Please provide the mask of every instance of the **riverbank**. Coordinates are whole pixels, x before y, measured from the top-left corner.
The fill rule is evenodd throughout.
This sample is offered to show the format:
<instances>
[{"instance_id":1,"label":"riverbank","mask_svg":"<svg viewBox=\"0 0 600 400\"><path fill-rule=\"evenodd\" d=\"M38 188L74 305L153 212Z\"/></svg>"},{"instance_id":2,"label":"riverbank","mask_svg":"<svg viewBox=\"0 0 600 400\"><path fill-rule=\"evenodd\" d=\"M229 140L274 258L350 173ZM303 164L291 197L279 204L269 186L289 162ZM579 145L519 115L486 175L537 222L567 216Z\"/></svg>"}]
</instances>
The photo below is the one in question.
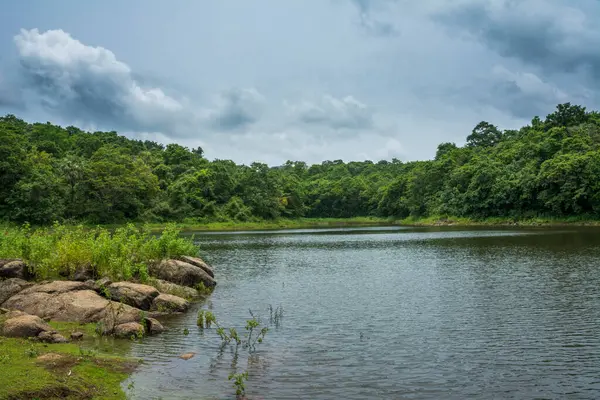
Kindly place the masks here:
<instances>
[{"instance_id":1,"label":"riverbank","mask_svg":"<svg viewBox=\"0 0 600 400\"><path fill-rule=\"evenodd\" d=\"M361 227L392 226L462 226L466 227L473 226L600 226L600 220L587 217L577 217L559 218L547 217L517 218L499 217L478 219L465 217L439 216L417 218L411 217L403 219L371 217L336 218L316 218L282 219L270 221L238 222L233 221L223 222L209 222L205 223L188 221L176 224L181 231L208 232L247 231L260 230L302 229ZM154 223L148 225L151 231L159 231L165 228L165 224Z\"/></svg>"}]
</instances>

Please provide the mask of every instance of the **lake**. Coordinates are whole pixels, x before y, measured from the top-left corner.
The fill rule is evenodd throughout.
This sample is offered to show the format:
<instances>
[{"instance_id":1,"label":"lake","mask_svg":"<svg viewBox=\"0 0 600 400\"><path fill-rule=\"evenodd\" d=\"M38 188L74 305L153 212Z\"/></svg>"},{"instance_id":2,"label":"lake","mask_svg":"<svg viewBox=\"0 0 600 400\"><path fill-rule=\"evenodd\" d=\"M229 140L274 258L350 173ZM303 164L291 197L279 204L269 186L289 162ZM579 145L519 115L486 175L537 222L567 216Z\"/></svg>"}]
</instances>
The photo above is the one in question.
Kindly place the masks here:
<instances>
[{"instance_id":1,"label":"lake","mask_svg":"<svg viewBox=\"0 0 600 400\"><path fill-rule=\"evenodd\" d=\"M208 301L188 313L165 320L168 332L133 344L131 355L147 360L124 386L134 382L129 392L138 399L235 399L235 391L227 376L233 371L248 370L247 395L256 399L497 399L600 399L600 228L426 228L382 227L362 228L195 234L203 257L215 267L218 286ZM253 355L241 348L236 356L230 347L220 350L221 341L213 328L202 331L196 327L196 309L210 309L223 327L235 326L241 332L251 309L271 329ZM271 321L269 308L284 310L280 321ZM198 354L187 362L177 356L190 351Z\"/></svg>"}]
</instances>

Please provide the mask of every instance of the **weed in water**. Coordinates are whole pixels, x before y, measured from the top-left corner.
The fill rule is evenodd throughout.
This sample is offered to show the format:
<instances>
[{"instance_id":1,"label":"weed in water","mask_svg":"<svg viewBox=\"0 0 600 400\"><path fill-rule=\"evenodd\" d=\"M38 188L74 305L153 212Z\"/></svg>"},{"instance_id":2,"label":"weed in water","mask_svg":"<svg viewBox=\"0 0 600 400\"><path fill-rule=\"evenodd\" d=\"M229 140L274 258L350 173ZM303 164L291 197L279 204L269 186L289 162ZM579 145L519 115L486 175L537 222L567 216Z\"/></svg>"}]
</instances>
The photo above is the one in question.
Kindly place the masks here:
<instances>
[{"instance_id":1,"label":"weed in water","mask_svg":"<svg viewBox=\"0 0 600 400\"><path fill-rule=\"evenodd\" d=\"M242 373L231 373L228 377L229 380L234 380L233 384L236 389L236 396L239 398L245 395L245 383L244 383L248 378L248 372L246 371Z\"/></svg>"}]
</instances>

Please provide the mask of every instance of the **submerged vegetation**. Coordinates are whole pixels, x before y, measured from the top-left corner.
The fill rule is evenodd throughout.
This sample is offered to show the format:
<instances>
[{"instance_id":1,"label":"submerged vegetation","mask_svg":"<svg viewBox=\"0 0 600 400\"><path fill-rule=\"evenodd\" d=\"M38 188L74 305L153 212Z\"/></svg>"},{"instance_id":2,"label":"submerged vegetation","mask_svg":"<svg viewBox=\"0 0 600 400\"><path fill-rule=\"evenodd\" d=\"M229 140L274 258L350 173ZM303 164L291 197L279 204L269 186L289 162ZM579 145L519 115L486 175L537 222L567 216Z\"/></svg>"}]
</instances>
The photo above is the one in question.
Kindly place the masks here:
<instances>
[{"instance_id":1,"label":"submerged vegetation","mask_svg":"<svg viewBox=\"0 0 600 400\"><path fill-rule=\"evenodd\" d=\"M465 146L448 143L439 144L434 160L407 162L396 160L346 162L335 160L312 165L299 161L289 161L282 165L270 167L264 164L238 165L228 160L207 161L201 148L191 150L176 144L163 145L149 141L132 140L111 132L85 132L72 126L64 128L47 123L30 124L11 115L0 118L0 220L46 226L54 221L100 224L179 221L191 226L211 224L217 229L240 224L277 226L277 220L286 219L286 227L302 219L347 218L420 219L435 216L448 216L478 220L489 218L527 219L566 218L600 220L600 114L565 102L543 119L535 116L528 125L516 130L501 130L489 122L481 121L467 137Z\"/></svg>"},{"instance_id":2,"label":"submerged vegetation","mask_svg":"<svg viewBox=\"0 0 600 400\"><path fill-rule=\"evenodd\" d=\"M28 224L21 227L0 229L0 258L18 258L24 260L30 268L30 272L36 279L55 279L73 276L79 268L85 268L92 271L95 276L106 277L116 280L126 280L135 278L143 282L148 281L148 264L166 258L175 258L185 255L196 255L198 251L191 238L180 237L180 230L170 223L159 235L153 235L148 227L137 227L131 224L117 228L112 232L104 228L86 228L82 226L67 226L55 223L52 227L32 229Z\"/></svg>"}]
</instances>

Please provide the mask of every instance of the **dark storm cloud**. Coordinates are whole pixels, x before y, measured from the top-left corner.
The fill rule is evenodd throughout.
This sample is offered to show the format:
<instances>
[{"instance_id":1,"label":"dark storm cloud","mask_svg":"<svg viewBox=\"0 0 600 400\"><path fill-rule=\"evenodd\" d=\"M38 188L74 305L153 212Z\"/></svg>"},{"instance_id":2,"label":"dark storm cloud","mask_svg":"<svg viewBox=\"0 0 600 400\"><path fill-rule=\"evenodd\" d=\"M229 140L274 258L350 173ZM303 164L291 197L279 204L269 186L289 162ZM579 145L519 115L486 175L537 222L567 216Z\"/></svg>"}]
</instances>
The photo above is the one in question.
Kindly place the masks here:
<instances>
[{"instance_id":1,"label":"dark storm cloud","mask_svg":"<svg viewBox=\"0 0 600 400\"><path fill-rule=\"evenodd\" d=\"M210 118L211 124L216 130L230 131L244 128L252 124L258 120L261 114L264 99L255 89L233 89L225 92L221 94L216 110L212 112Z\"/></svg>"},{"instance_id":2,"label":"dark storm cloud","mask_svg":"<svg viewBox=\"0 0 600 400\"><path fill-rule=\"evenodd\" d=\"M467 31L491 49L503 56L516 58L529 65L537 67L544 71L554 73L576 73L587 72L596 80L600 79L600 27L597 22L600 18L600 6L598 2L586 1L569 2L565 1L533 1L492 0L476 1L472 0L449 3L433 14L434 18L458 31Z\"/></svg>"}]
</instances>

